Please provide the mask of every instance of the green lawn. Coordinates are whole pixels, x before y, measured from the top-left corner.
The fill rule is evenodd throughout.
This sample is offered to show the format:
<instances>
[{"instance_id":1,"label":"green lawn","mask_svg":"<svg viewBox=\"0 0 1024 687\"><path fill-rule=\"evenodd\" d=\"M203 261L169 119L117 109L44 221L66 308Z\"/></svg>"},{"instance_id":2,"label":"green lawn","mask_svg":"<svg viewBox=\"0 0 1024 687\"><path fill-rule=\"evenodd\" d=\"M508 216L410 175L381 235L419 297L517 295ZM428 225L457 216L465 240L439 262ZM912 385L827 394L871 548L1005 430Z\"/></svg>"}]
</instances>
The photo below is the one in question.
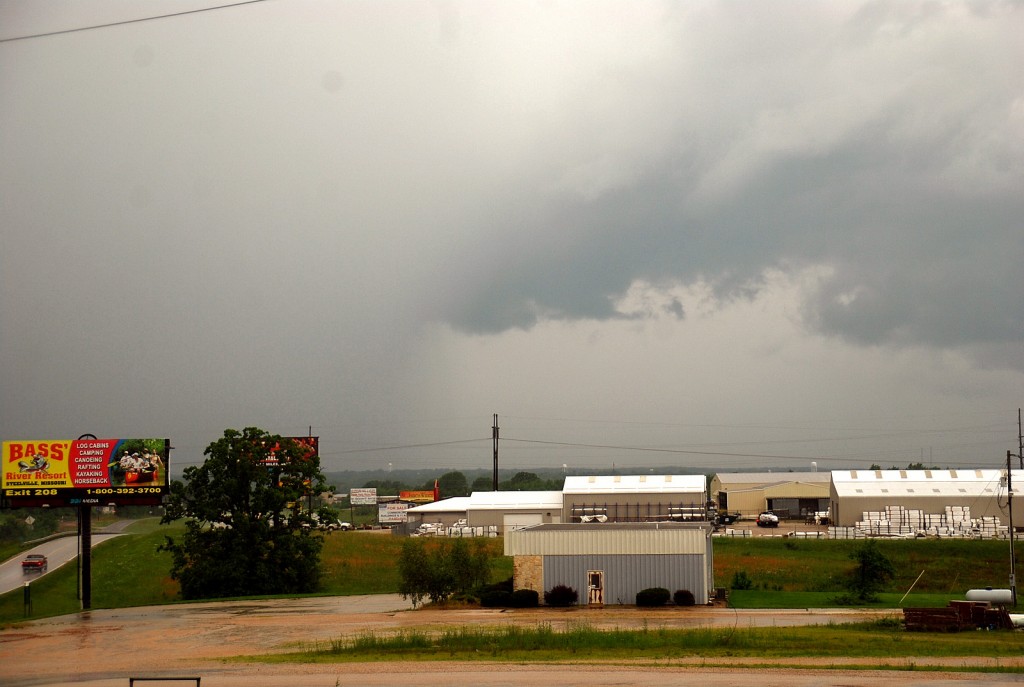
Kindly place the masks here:
<instances>
[{"instance_id":1,"label":"green lawn","mask_svg":"<svg viewBox=\"0 0 1024 687\"><path fill-rule=\"evenodd\" d=\"M388 593L396 593L400 581L397 563L405 538L387 533L350 531L327 533L321 559L324 571L321 585L323 593L333 595L346 595ZM512 561L502 555L502 539L485 540L494 558L492 580L502 580L512 576Z\"/></svg>"},{"instance_id":2,"label":"green lawn","mask_svg":"<svg viewBox=\"0 0 1024 687\"><path fill-rule=\"evenodd\" d=\"M95 547L92 556L92 609L164 604L178 601L178 585L169 576L171 555L157 550L167 536L180 536L184 529L183 522L160 526L158 518L148 518L132 523L125 536L116 537ZM322 556L323 575L319 595L355 595L397 592L399 581L396 562L405 539L388 533L352 531L326 534ZM76 566L72 562L31 583L31 619L77 612L81 609ZM0 623L16 622L26 617L23 590L18 589L0 597ZM502 539L490 539L486 543L494 555L493 580L508 579L512 574L511 560L502 556Z\"/></svg>"},{"instance_id":3,"label":"green lawn","mask_svg":"<svg viewBox=\"0 0 1024 687\"><path fill-rule=\"evenodd\" d=\"M903 632L895 621L882 621L874 623L810 627L764 628L732 628L613 630L597 630L584 624L557 632L549 626L485 628L465 626L432 632L413 629L396 634L365 633L313 645L295 653L246 658L274 662L336 662L377 660L542 661L629 661L632 666L639 660L705 659L701 665L729 665L729 659L750 657L775 660L790 657L833 658L838 656L871 659L862 666L843 664L844 669L860 667L874 669L890 666L908 669L903 658L941 658L975 656L1018 658L1024 650L1024 633L1004 632L945 634ZM1021 673L1019 668L998 668L998 672ZM965 665L945 669L973 670Z\"/></svg>"},{"instance_id":4,"label":"green lawn","mask_svg":"<svg viewBox=\"0 0 1024 687\"><path fill-rule=\"evenodd\" d=\"M845 607L839 601L837 592L800 592L748 590L734 590L729 592L729 602L732 607L746 609L808 609ZM929 607L934 608L947 606L950 600L964 600L963 592L958 595L931 593L912 593L903 598L905 593L880 593L876 602L857 605L866 608L896 608L907 607L922 608Z\"/></svg>"},{"instance_id":5,"label":"green lawn","mask_svg":"<svg viewBox=\"0 0 1024 687\"><path fill-rule=\"evenodd\" d=\"M844 577L853 565L849 554L863 544L863 540L798 540L767 538L715 538L714 543L715 585L729 588L736 573L743 571L752 582L754 590L780 592L838 592L842 590ZM879 550L891 560L896 570L896 576L890 586L897 600L912 586L915 594L928 593L962 596L968 588L1007 587L1009 572L1009 543L1004 541L960 540L878 540Z\"/></svg>"},{"instance_id":6,"label":"green lawn","mask_svg":"<svg viewBox=\"0 0 1024 687\"><path fill-rule=\"evenodd\" d=\"M156 550L166 534L183 530L183 525L159 526L157 517L135 521L129 528L127 535L114 538L95 546L92 553L92 608L112 608L167 603L175 600L178 586L169 577L170 555ZM76 566L73 561L30 583L32 617L44 617L76 612L82 607L77 593L79 580ZM0 623L13 622L25 618L24 589L18 589L0 597Z\"/></svg>"}]
</instances>

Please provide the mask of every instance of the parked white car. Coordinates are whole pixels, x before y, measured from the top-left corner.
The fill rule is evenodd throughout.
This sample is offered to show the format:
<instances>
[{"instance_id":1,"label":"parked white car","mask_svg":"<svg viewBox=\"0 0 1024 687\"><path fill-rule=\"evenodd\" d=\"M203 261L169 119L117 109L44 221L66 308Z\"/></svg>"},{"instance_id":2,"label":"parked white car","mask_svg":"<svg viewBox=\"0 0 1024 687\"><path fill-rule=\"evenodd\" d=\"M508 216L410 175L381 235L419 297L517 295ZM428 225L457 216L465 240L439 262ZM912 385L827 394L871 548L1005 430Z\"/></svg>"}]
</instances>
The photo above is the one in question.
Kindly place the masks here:
<instances>
[{"instance_id":1,"label":"parked white car","mask_svg":"<svg viewBox=\"0 0 1024 687\"><path fill-rule=\"evenodd\" d=\"M756 523L758 527L767 527L771 528L778 527L780 521L777 515L769 511L766 511L759 514Z\"/></svg>"}]
</instances>

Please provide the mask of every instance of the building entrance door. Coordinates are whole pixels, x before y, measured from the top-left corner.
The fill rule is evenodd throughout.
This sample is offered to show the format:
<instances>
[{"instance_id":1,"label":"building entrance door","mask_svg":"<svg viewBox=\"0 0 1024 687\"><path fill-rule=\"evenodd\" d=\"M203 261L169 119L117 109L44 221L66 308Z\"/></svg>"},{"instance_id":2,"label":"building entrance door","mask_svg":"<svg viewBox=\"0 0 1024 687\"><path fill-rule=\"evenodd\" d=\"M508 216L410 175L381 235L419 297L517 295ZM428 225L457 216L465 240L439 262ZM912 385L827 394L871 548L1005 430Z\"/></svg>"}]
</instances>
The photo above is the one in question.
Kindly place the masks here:
<instances>
[{"instance_id":1,"label":"building entrance door","mask_svg":"<svg viewBox=\"0 0 1024 687\"><path fill-rule=\"evenodd\" d=\"M603 605L604 591L604 575L603 571L588 571L588 605Z\"/></svg>"}]
</instances>

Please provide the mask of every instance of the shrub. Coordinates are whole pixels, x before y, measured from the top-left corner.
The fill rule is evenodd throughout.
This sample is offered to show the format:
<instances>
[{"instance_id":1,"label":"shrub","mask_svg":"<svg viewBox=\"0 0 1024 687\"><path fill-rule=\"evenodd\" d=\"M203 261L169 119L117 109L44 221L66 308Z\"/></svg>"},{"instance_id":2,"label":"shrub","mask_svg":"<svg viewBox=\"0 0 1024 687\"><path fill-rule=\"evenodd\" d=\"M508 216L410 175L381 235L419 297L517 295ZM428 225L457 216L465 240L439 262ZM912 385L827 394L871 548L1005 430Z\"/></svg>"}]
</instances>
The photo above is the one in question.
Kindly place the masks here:
<instances>
[{"instance_id":1,"label":"shrub","mask_svg":"<svg viewBox=\"0 0 1024 687\"><path fill-rule=\"evenodd\" d=\"M504 590L490 590L480 593L480 603L482 607L493 608L500 608L512 606L512 593Z\"/></svg>"},{"instance_id":2,"label":"shrub","mask_svg":"<svg viewBox=\"0 0 1024 687\"><path fill-rule=\"evenodd\" d=\"M749 590L753 588L753 580L749 577L745 571L736 571L733 576L730 586L731 589L736 590Z\"/></svg>"},{"instance_id":3,"label":"shrub","mask_svg":"<svg viewBox=\"0 0 1024 687\"><path fill-rule=\"evenodd\" d=\"M695 605L695 598L693 593L688 590L677 590L673 596L674 603L679 606L691 606Z\"/></svg>"},{"instance_id":4,"label":"shrub","mask_svg":"<svg viewBox=\"0 0 1024 687\"><path fill-rule=\"evenodd\" d=\"M856 562L854 569L850 572L846 585L847 592L861 602L870 602L877 599L877 593L885 589L887 583L895 577L895 568L889 559L880 551L876 540L870 538L861 546L849 554L850 558Z\"/></svg>"},{"instance_id":5,"label":"shrub","mask_svg":"<svg viewBox=\"0 0 1024 687\"><path fill-rule=\"evenodd\" d=\"M574 589L565 585L557 585L544 593L544 600L546 605L550 606L563 607L575 605L578 601L578 592Z\"/></svg>"},{"instance_id":6,"label":"shrub","mask_svg":"<svg viewBox=\"0 0 1024 687\"><path fill-rule=\"evenodd\" d=\"M537 591L530 589L517 589L510 596L510 606L514 608L533 608L539 606L539 595Z\"/></svg>"},{"instance_id":7,"label":"shrub","mask_svg":"<svg viewBox=\"0 0 1024 687\"><path fill-rule=\"evenodd\" d=\"M481 593L489 591L504 591L510 594L513 592L514 584L513 578L510 577L502 581L485 585L480 588Z\"/></svg>"},{"instance_id":8,"label":"shrub","mask_svg":"<svg viewBox=\"0 0 1024 687\"><path fill-rule=\"evenodd\" d=\"M666 604L671 597L669 590L664 588L650 588L639 591L636 595L636 606L652 607L661 606Z\"/></svg>"}]
</instances>

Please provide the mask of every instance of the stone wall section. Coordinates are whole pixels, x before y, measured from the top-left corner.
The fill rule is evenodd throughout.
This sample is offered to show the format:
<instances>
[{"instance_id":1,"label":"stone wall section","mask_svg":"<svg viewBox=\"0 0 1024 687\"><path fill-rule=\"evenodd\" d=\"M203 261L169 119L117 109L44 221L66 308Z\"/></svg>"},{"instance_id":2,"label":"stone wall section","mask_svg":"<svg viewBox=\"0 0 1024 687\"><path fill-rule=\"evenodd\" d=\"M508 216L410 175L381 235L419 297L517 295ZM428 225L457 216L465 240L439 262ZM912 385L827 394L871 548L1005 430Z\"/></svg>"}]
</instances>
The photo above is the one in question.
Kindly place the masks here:
<instances>
[{"instance_id":1,"label":"stone wall section","mask_svg":"<svg viewBox=\"0 0 1024 687\"><path fill-rule=\"evenodd\" d=\"M514 557L513 564L513 589L531 589L536 591L542 601L544 592L543 556L534 555L519 555Z\"/></svg>"}]
</instances>

